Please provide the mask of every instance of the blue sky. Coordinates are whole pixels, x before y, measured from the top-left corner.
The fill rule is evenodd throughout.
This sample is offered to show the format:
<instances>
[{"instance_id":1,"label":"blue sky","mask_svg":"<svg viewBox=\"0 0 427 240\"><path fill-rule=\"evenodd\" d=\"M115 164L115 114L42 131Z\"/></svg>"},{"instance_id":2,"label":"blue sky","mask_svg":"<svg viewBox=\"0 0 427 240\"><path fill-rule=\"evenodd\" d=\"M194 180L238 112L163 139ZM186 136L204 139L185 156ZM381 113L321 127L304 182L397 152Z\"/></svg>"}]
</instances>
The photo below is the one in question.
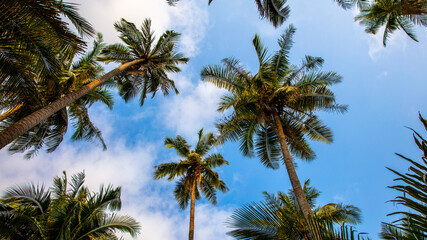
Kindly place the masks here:
<instances>
[{"instance_id":1,"label":"blue sky","mask_svg":"<svg viewBox=\"0 0 427 240\"><path fill-rule=\"evenodd\" d=\"M209 8L205 0L181 0L174 9L166 5L163 0L73 0L81 4L80 11L104 36L107 43L119 41L112 24L122 17L139 25L145 17L150 17L157 35L169 28L182 33L181 50L192 59L183 69L182 73L173 76L181 95L164 97L159 94L140 108L136 99L126 104L117 97L113 112L97 105L91 109L92 119L102 131L109 149L105 152L97 143L71 142L68 135L56 152L49 154L43 152L29 161L23 159L21 155L8 155L5 150L0 151L0 191L12 185L33 181L50 185L53 177L66 170L71 174L85 169L88 184L95 190L100 183L112 183L123 187L123 212L135 217L142 223L142 239L185 239L187 235L188 211L180 211L173 198L174 183L152 180L153 167L158 164L179 159L172 150L163 148L164 137L179 134L194 142L199 128L215 131L213 124L221 115L215 112L217 102L223 92L212 85L200 81L199 74L202 66L219 63L222 58L233 56L239 59L253 72L257 72L257 60L251 42L255 33L260 35L264 43L273 53L277 48L277 39L290 22L297 28L294 47L291 51L291 61L297 65L306 54L325 58L324 70L336 71L343 76L343 82L333 88L340 103L349 105L349 111L344 115L321 113L322 120L333 129L335 140L333 144L312 143L318 158L309 163L298 161L297 171L301 181L310 178L313 185L322 192L318 203L341 202L359 207L362 211L363 223L356 228L367 233L373 239L377 239L381 221L391 221L386 215L398 208L387 202L395 197L396 193L386 187L393 184L393 176L385 166L405 172L409 165L393 154L397 152L419 160L420 154L412 140L411 132L406 126L421 130L417 112L427 115L425 90L427 86L425 75L427 51L427 30L417 28L418 44L400 32L396 32L384 49L381 37L365 34L362 26L353 21L356 11L344 11L329 0L289 0L292 15L282 27L275 29L267 22L259 19L254 3L249 0L215 0ZM262 190L272 193L289 190L290 184L284 168L275 171L264 168L256 158L250 159L241 156L237 144L228 143L216 149L232 164L217 170L230 188L230 193L219 195L218 206L207 205L205 201L199 201L196 213L196 239L232 239L225 236L227 229L224 222L240 204L262 200ZM109 64L105 69L111 69L115 65Z\"/></svg>"}]
</instances>

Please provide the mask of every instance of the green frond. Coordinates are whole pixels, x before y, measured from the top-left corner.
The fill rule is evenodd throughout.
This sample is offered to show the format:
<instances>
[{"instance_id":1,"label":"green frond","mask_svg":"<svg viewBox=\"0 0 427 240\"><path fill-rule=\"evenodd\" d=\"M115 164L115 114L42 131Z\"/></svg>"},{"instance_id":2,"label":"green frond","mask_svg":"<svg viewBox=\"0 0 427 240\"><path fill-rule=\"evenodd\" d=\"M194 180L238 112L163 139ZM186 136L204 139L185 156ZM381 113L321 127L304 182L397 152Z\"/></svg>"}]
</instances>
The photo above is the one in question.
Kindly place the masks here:
<instances>
[{"instance_id":1,"label":"green frond","mask_svg":"<svg viewBox=\"0 0 427 240\"><path fill-rule=\"evenodd\" d=\"M252 42L255 49L255 51L257 55L259 64L260 67L264 65L266 63L268 56L268 51L266 47L265 48L261 41L260 36L256 34Z\"/></svg>"},{"instance_id":2,"label":"green frond","mask_svg":"<svg viewBox=\"0 0 427 240\"><path fill-rule=\"evenodd\" d=\"M168 176L168 180L173 180L176 176L180 176L185 173L181 171L184 169L178 167L179 163L164 163L156 166L155 165L154 178L155 179L159 179Z\"/></svg>"},{"instance_id":3,"label":"green frond","mask_svg":"<svg viewBox=\"0 0 427 240\"><path fill-rule=\"evenodd\" d=\"M115 213L110 216L106 217L102 219L98 227L92 229L86 233L82 234L79 238L75 238L77 239L96 238L104 236L104 235L112 232L119 231L124 233L128 233L131 237L136 237L140 231L141 227L137 221L133 218L129 216L117 216Z\"/></svg>"},{"instance_id":4,"label":"green frond","mask_svg":"<svg viewBox=\"0 0 427 240\"><path fill-rule=\"evenodd\" d=\"M201 72L201 80L203 81L210 82L216 85L217 87L227 89L225 90L232 91L239 90L243 88L240 84L235 75L234 72L226 68L222 68L222 67L218 65L214 65L212 66L204 67Z\"/></svg>"},{"instance_id":5,"label":"green frond","mask_svg":"<svg viewBox=\"0 0 427 240\"><path fill-rule=\"evenodd\" d=\"M397 155L408 162L410 166L407 173L401 173L395 170L387 168L399 177L393 180L399 182L399 184L388 187L395 190L402 194L396 197L392 202L402 206L404 208L388 215L398 215L400 218L391 224L383 223L383 232L380 234L386 239L413 239L412 236L420 236L426 238L427 236L427 222L425 218L425 214L427 211L426 200L427 190L425 187L427 183L427 160L423 157L422 156L421 161L415 161L402 155L398 154ZM414 133L414 141L423 154L423 156L427 155L427 141L416 131L412 130ZM427 125L426 121L420 114L419 117L425 128Z\"/></svg>"},{"instance_id":6,"label":"green frond","mask_svg":"<svg viewBox=\"0 0 427 240\"><path fill-rule=\"evenodd\" d=\"M120 63L128 62L134 60L127 46L124 45L119 43L115 43L117 44L112 44L107 46L101 51L100 56L96 59L99 61L106 62L104 63L117 62L122 62Z\"/></svg>"},{"instance_id":7,"label":"green frond","mask_svg":"<svg viewBox=\"0 0 427 240\"><path fill-rule=\"evenodd\" d=\"M333 142L333 134L331 130L331 129L324 125L322 121L315 116L309 118L303 123L304 127L307 132L307 134L311 140L321 141L326 143L330 143Z\"/></svg>"},{"instance_id":8,"label":"green frond","mask_svg":"<svg viewBox=\"0 0 427 240\"><path fill-rule=\"evenodd\" d=\"M219 167L223 165L229 165L229 162L223 158L223 156L219 153L212 153L205 157L203 161L209 169L210 168L214 168Z\"/></svg>"},{"instance_id":9,"label":"green frond","mask_svg":"<svg viewBox=\"0 0 427 240\"><path fill-rule=\"evenodd\" d=\"M190 147L191 147L184 138L178 135L174 138L173 139L169 137L165 138L164 144L166 147L167 148L174 148L179 156L183 157L187 157L190 152Z\"/></svg>"},{"instance_id":10,"label":"green frond","mask_svg":"<svg viewBox=\"0 0 427 240\"><path fill-rule=\"evenodd\" d=\"M259 15L260 13L261 18L265 18L269 20L272 25L277 28L283 24L289 16L290 12L290 7L286 5L287 1L285 0L255 0L256 6L257 4Z\"/></svg>"},{"instance_id":11,"label":"green frond","mask_svg":"<svg viewBox=\"0 0 427 240\"><path fill-rule=\"evenodd\" d=\"M278 169L280 167L279 163L282 155L280 146L278 143L278 137L276 131L272 128L266 125L262 125L257 133L255 150L258 157L265 167L274 169Z\"/></svg>"},{"instance_id":12,"label":"green frond","mask_svg":"<svg viewBox=\"0 0 427 240\"><path fill-rule=\"evenodd\" d=\"M242 126L242 130L239 134L240 144L240 150L244 156L248 156L249 157L253 156L254 152L254 137L255 137L258 130L259 126L256 122L252 121L250 122L244 122Z\"/></svg>"},{"instance_id":13,"label":"green frond","mask_svg":"<svg viewBox=\"0 0 427 240\"><path fill-rule=\"evenodd\" d=\"M195 152L201 156L203 156L208 153L216 142L216 137L212 134L214 133L210 132L205 134L203 134L203 130L202 128L199 132L199 139L196 146L195 151Z\"/></svg>"},{"instance_id":14,"label":"green frond","mask_svg":"<svg viewBox=\"0 0 427 240\"><path fill-rule=\"evenodd\" d=\"M288 26L288 27L280 37L278 41L278 44L280 48L280 50L276 52L272 58L271 59L271 65L274 66L274 71L277 72L279 78L281 78L286 75L287 72L289 68L289 54L294 42L293 37L296 31L296 29L292 24Z\"/></svg>"},{"instance_id":15,"label":"green frond","mask_svg":"<svg viewBox=\"0 0 427 240\"><path fill-rule=\"evenodd\" d=\"M180 178L178 182L177 181L176 186L174 190L174 196L178 203L178 204L181 209L185 209L187 207L191 197L190 195L190 191L188 186L186 186L184 178Z\"/></svg>"}]
</instances>

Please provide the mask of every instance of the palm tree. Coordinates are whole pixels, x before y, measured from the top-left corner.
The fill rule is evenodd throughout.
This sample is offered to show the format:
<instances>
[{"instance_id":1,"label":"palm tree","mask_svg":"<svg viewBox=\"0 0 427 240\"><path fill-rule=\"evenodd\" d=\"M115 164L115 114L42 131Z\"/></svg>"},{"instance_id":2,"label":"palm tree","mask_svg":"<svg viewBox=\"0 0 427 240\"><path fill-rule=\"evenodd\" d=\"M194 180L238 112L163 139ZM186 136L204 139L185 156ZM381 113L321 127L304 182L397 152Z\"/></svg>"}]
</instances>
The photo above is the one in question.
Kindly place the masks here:
<instances>
[{"instance_id":1,"label":"palm tree","mask_svg":"<svg viewBox=\"0 0 427 240\"><path fill-rule=\"evenodd\" d=\"M361 24L366 26L365 32L369 33L376 34L381 27L385 26L383 37L383 45L386 46L387 41L391 33L399 29L403 30L409 37L415 41L418 41L414 32L414 26L417 25L427 27L427 0L375 0L374 2L366 7L361 9L361 13L355 17L356 21L360 21Z\"/></svg>"},{"instance_id":2,"label":"palm tree","mask_svg":"<svg viewBox=\"0 0 427 240\"><path fill-rule=\"evenodd\" d=\"M383 223L383 229L381 235L382 239L427 239L427 207L426 203L427 189L427 140L422 137L419 133L412 129L411 129L414 133L413 135L415 143L422 152L421 162L415 161L396 153L397 155L410 163L409 173L400 173L394 169L387 168L399 177L394 180L400 182L400 184L389 187L403 194L401 196L397 196L397 198L391 201L406 208L388 215L399 215L401 218L391 224L387 223ZM420 115L418 117L427 131L427 121Z\"/></svg>"},{"instance_id":3,"label":"palm tree","mask_svg":"<svg viewBox=\"0 0 427 240\"><path fill-rule=\"evenodd\" d=\"M59 72L53 76L48 77L39 75L39 78L35 78L32 84L24 89L21 85L21 92L15 94L11 94L7 91L0 91L0 109L9 109L0 121L0 129L4 129L30 113L45 106L54 101L89 83L101 75L103 71L102 67L95 59L105 45L102 41L102 35L98 33L98 38L94 42L92 50L73 63L68 56L58 55L61 63L61 67ZM74 122L75 132L71 140L80 140L82 139L91 140L95 138L101 142L105 150L106 147L100 131L90 120L88 109L91 105L97 102L102 102L111 109L114 103L112 94L103 86L92 91L76 101L51 116L46 120L31 129L13 141L9 148L10 153L23 152L27 152L26 159L34 156L41 147L47 146L47 152L52 152L58 147L67 131L68 127L69 118Z\"/></svg>"},{"instance_id":4,"label":"palm tree","mask_svg":"<svg viewBox=\"0 0 427 240\"><path fill-rule=\"evenodd\" d=\"M261 18L265 18L269 20L273 25L276 28L282 25L284 21L288 18L290 13L290 9L289 6L286 6L287 0L255 0L255 4L256 4ZM169 5L175 5L179 0L165 0L167 1ZM208 0L208 4L210 5L213 0Z\"/></svg>"},{"instance_id":5,"label":"palm tree","mask_svg":"<svg viewBox=\"0 0 427 240\"><path fill-rule=\"evenodd\" d=\"M27 185L14 187L9 189L0 201L0 238L5 239L40 239L44 240L57 239L118 239L115 233L117 231L128 233L132 236L136 236L140 229L139 225L132 217L126 216L120 216L115 213L110 213L106 211L118 211L121 207L121 187L114 188L110 185L106 187L101 185L99 193L91 192L84 185L85 173L79 173L72 176L71 181L69 183L65 171L64 176L55 178L53 187L47 191L43 186Z\"/></svg>"},{"instance_id":6,"label":"palm tree","mask_svg":"<svg viewBox=\"0 0 427 240\"><path fill-rule=\"evenodd\" d=\"M224 181L220 180L217 172L213 171L212 168L230 164L223 158L221 154L217 153L210 154L206 156L216 142L215 136L211 133L203 134L203 128L198 133L199 138L195 150L190 150L191 147L183 137L179 136L172 138L166 138L164 142L167 148L174 148L179 156L185 158L177 163L165 163L155 166L154 179L159 179L165 177L171 182L175 177L180 177L174 191L174 195L181 209L185 209L190 201L190 215L189 240L194 240L194 234L195 201L200 199L201 195L201 191L208 201L215 205L216 203L216 191L226 192L228 189Z\"/></svg>"},{"instance_id":7,"label":"palm tree","mask_svg":"<svg viewBox=\"0 0 427 240\"><path fill-rule=\"evenodd\" d=\"M233 215L229 218L228 223L229 227L234 229L227 234L237 239L276 239L281 240L289 239L302 240L317 239L309 234L309 224L317 226L320 234L323 234L324 239L342 239L340 238L330 238L335 236L327 235L336 232L332 225L337 224L344 226L347 224L358 224L360 221L360 211L356 206L332 203L327 204L322 207L316 207L316 200L320 193L317 189L309 186L309 180L304 183L304 192L314 212L314 217L312 222L307 222L302 213L296 200L294 192L291 189L287 195L279 191L277 195L264 193L265 200L259 203L252 203L244 205L240 208L234 211ZM341 238L345 240L350 238ZM344 228L344 231L348 230Z\"/></svg>"},{"instance_id":8,"label":"palm tree","mask_svg":"<svg viewBox=\"0 0 427 240\"><path fill-rule=\"evenodd\" d=\"M289 63L288 54L293 43L292 38L296 29L291 25L280 38L278 42L281 49L271 56L262 44L258 35L254 38L253 43L258 57L259 65L258 73L254 75L246 71L236 59L228 58L223 60L223 66L217 65L205 67L201 74L202 80L214 83L219 87L226 89L229 93L222 97L218 110L222 112L232 109L232 113L216 125L222 136L220 140L240 140L240 149L245 156L252 156L255 151L265 166L276 170L283 159L294 192L305 217L311 216L312 212L303 191L293 164L291 153L304 159L313 159L314 155L305 138L330 143L333 139L332 132L318 118L314 113L319 110L345 112L346 106L336 104L333 92L328 89L329 86L340 82L341 77L334 72L322 72L316 70L324 63L322 58L307 56L300 67L293 66Z\"/></svg>"},{"instance_id":9,"label":"palm tree","mask_svg":"<svg viewBox=\"0 0 427 240\"><path fill-rule=\"evenodd\" d=\"M151 20L145 20L140 31L134 24L122 19L121 21L114 24L116 30L120 32L120 38L126 44L114 44L107 46L102 52L102 56L98 59L107 62L113 62L120 63L121 65L102 76L81 87L81 88L66 95L20 120L11 125L0 133L0 149L58 111L64 108L108 81L110 79L115 77L121 87L119 91L126 101L140 92L140 101L142 106L147 94L154 94L160 89L164 94L168 94L170 89L176 90L173 80L169 79L167 73L181 71L176 65L188 63L188 58L183 57L183 55L176 51L176 44L179 34L173 31L165 31L154 45L154 34L151 30Z\"/></svg>"}]
</instances>

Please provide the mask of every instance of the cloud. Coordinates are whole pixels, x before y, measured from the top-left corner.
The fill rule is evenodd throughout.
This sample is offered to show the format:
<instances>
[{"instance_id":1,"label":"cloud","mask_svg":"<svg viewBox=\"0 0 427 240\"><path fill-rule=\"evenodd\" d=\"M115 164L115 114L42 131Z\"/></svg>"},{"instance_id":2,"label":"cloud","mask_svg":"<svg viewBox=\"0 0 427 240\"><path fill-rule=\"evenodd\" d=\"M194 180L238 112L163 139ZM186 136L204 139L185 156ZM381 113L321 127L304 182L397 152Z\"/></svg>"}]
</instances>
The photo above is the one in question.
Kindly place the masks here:
<instances>
[{"instance_id":1,"label":"cloud","mask_svg":"<svg viewBox=\"0 0 427 240\"><path fill-rule=\"evenodd\" d=\"M2 160L2 167L0 170L0 189L4 189L12 185L26 183L29 181L42 181L48 186L51 184L53 177L59 175L65 169L69 175L85 170L86 176L86 183L92 189L97 191L99 184L107 184L111 183L116 186L120 185L124 186L126 191L136 193L151 180L153 166L157 147L148 143L139 143L132 147L128 147L124 140L116 140L110 147L108 151L103 151L98 147L91 144L85 149L74 146L67 142L62 143L59 149L53 153L49 154L42 152L36 157L30 160L23 160L22 155L18 154L7 156L6 150L0 151L0 157Z\"/></svg>"},{"instance_id":2,"label":"cloud","mask_svg":"<svg viewBox=\"0 0 427 240\"><path fill-rule=\"evenodd\" d=\"M152 22L152 27L157 37L166 30L172 29L182 34L181 39L181 49L186 56L193 57L199 52L198 43L204 38L209 20L209 16L206 2L195 0L187 0L180 2L174 7L168 6L165 0L123 0L119 1L109 0L93 0L89 1L81 0L72 0L72 2L79 4L79 12L84 17L93 25L95 29L104 34L104 40L108 43L119 42L118 34L113 26L114 22L118 21L122 18L134 23L139 27L145 18L150 18Z\"/></svg>"},{"instance_id":3,"label":"cloud","mask_svg":"<svg viewBox=\"0 0 427 240\"><path fill-rule=\"evenodd\" d=\"M195 141L197 136L197 131L202 128L205 128L205 131L213 131L215 130L213 126L214 121L222 115L216 111L220 97L224 94L224 90L218 88L212 84L199 81L194 84L189 81L189 77L184 75L176 77L176 82L180 84L179 88L183 91L178 95L170 97L165 101L162 104L160 108L159 120L163 122L166 127L171 130L191 141Z\"/></svg>"}]
</instances>

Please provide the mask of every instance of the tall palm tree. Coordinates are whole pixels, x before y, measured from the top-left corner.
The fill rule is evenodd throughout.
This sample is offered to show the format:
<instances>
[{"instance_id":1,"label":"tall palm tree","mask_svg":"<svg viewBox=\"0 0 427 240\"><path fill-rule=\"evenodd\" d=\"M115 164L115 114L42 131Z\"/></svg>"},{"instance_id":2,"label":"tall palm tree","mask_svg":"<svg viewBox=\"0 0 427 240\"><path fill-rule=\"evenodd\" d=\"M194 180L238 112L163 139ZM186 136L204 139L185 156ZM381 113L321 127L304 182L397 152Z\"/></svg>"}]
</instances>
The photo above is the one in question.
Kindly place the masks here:
<instances>
[{"instance_id":1,"label":"tall palm tree","mask_svg":"<svg viewBox=\"0 0 427 240\"><path fill-rule=\"evenodd\" d=\"M303 239L307 240L311 239L315 239L309 232L309 224L304 217L296 200L294 192L291 189L287 195L279 191L277 195L264 193L265 200L259 203L252 203L244 205L240 208L235 210L233 214L228 221L229 228L235 228L227 234L237 239L284 239ZM324 233L330 230L332 226L324 223L329 223L342 225L347 224L358 224L360 221L360 210L356 207L349 205L330 203L320 207L316 207L316 200L320 193L317 189L309 186L309 180L304 185L304 192L314 212L314 222L319 223L320 230L320 234Z\"/></svg>"},{"instance_id":2,"label":"tall palm tree","mask_svg":"<svg viewBox=\"0 0 427 240\"><path fill-rule=\"evenodd\" d=\"M13 124L0 133L0 149L38 124L62 109L108 81L110 79L115 77L121 87L120 90L121 95L127 100L140 92L140 102L142 106L147 94L154 94L160 89L164 94L168 94L171 89L177 92L173 80L169 79L167 73L180 71L177 65L186 63L189 60L180 53L176 51L176 44L179 34L173 31L167 31L161 35L156 44L154 44L155 39L154 34L151 30L151 21L146 19L143 24L140 31L134 24L122 19L121 21L114 24L116 30L120 32L120 38L126 44L113 44L106 47L99 59L106 62L113 62L120 63L121 65L102 76L81 87L81 88L66 95L44 107L34 112Z\"/></svg>"},{"instance_id":3,"label":"tall palm tree","mask_svg":"<svg viewBox=\"0 0 427 240\"><path fill-rule=\"evenodd\" d=\"M217 172L213 171L212 168L219 167L225 164L229 164L220 153L215 153L207 155L216 142L215 136L211 133L203 134L203 129L201 129L198 134L199 139L194 150L190 150L191 147L183 137L179 136L172 138L166 138L164 142L167 148L174 148L179 156L185 158L176 163L165 163L155 166L154 179L159 179L165 177L171 182L175 177L179 177L174 193L175 198L178 202L181 209L185 209L190 201L190 213L189 236L189 240L194 240L194 234L195 201L200 199L201 195L201 191L208 201L215 205L216 203L216 191L226 192L228 189L224 181L220 180Z\"/></svg>"},{"instance_id":4,"label":"tall palm tree","mask_svg":"<svg viewBox=\"0 0 427 240\"><path fill-rule=\"evenodd\" d=\"M4 129L30 113L35 111L89 83L98 77L103 73L103 68L95 59L105 45L102 41L102 35L98 33L98 37L94 42L92 50L74 62L70 61L67 56L60 55L56 56L61 59L61 68L55 75L47 77L42 75L35 76L33 83L25 88L21 86L22 90L19 93L11 94L7 91L0 91L0 109L9 109L0 121L0 130ZM54 114L13 141L9 148L10 153L23 152L27 152L26 157L30 158L41 148L47 146L47 152L52 152L59 146L68 128L68 122L73 121L76 130L71 139L76 140L86 139L87 140L98 139L106 149L100 130L91 122L89 115L88 109L91 105L97 102L102 102L110 108L113 106L113 95L103 86L92 91L63 109Z\"/></svg>"},{"instance_id":5,"label":"tall palm tree","mask_svg":"<svg viewBox=\"0 0 427 240\"><path fill-rule=\"evenodd\" d=\"M286 5L287 1L288 0L255 0L260 17L264 19L265 18L269 20L272 24L276 28L282 25L285 20L289 17L290 12L290 8ZM169 4L170 5L175 5L179 0L166 0ZM213 0L208 0L208 4L210 5Z\"/></svg>"},{"instance_id":6,"label":"tall palm tree","mask_svg":"<svg viewBox=\"0 0 427 240\"><path fill-rule=\"evenodd\" d=\"M400 184L389 187L402 194L391 201L395 203L404 207L404 208L388 215L397 215L401 217L391 224L387 223L383 223L383 229L381 235L382 239L427 239L427 197L427 140L414 130L410 129L414 132L413 135L415 143L422 152L421 162L410 159L399 154L397 155L410 163L409 172L407 173L401 173L395 170L388 168L388 169L398 176L395 180ZM427 130L427 120L423 118L420 113L419 118L426 130Z\"/></svg>"},{"instance_id":7,"label":"tall palm tree","mask_svg":"<svg viewBox=\"0 0 427 240\"><path fill-rule=\"evenodd\" d=\"M334 93L327 87L340 82L341 78L336 72L322 72L317 69L324 63L322 58L307 56L304 60L302 66L297 67L290 64L288 54L293 43L292 38L296 29L291 25L280 38L278 42L280 49L271 56L262 44L257 34L252 42L257 53L259 64L259 72L253 75L245 70L236 59L228 58L223 60L223 66L219 65L205 67L201 74L202 80L214 83L219 87L226 89L229 93L222 97L218 110L222 112L232 109L232 113L216 125L222 136L221 140L240 140L240 149L245 156L251 156L256 152L258 156L266 167L276 169L283 159L295 195L305 217L311 216L312 212L300 184L293 162L291 152L304 159L313 159L314 155L305 138L330 143L333 139L332 132L320 121L315 112L321 110L342 112L346 111L346 106L336 104Z\"/></svg>"},{"instance_id":8,"label":"tall palm tree","mask_svg":"<svg viewBox=\"0 0 427 240\"><path fill-rule=\"evenodd\" d=\"M65 239L118 239L115 233L117 231L131 234L132 236L136 236L140 229L139 225L132 217L126 216L120 216L115 213L111 213L108 211L118 211L121 207L121 187L114 188L110 185L106 187L101 185L99 193L91 192L84 185L85 173L79 173L72 176L69 183L65 171L64 176L55 178L53 187L47 191L43 186L27 185L14 187L9 189L0 201L0 238L5 239L40 239L44 240Z\"/></svg>"}]
</instances>

